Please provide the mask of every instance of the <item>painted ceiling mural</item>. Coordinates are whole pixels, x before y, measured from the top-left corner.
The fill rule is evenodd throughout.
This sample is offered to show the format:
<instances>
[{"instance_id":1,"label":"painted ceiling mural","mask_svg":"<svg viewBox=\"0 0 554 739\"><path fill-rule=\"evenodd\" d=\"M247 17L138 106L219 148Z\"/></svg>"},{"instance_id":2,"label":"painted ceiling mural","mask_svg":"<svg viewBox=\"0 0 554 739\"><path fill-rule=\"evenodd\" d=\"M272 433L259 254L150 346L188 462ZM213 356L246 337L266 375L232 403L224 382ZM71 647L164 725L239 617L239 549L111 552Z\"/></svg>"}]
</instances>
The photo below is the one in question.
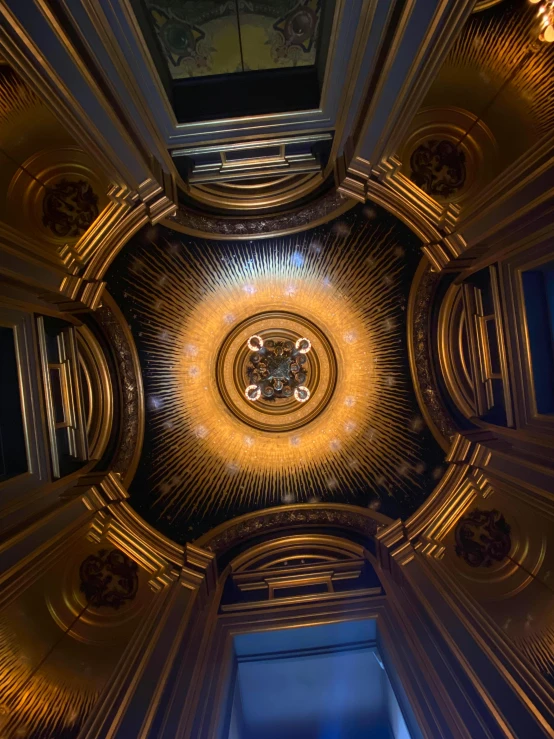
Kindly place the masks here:
<instances>
[{"instance_id":1,"label":"painted ceiling mural","mask_svg":"<svg viewBox=\"0 0 554 739\"><path fill-rule=\"evenodd\" d=\"M193 540L214 526L242 513L282 504L322 501L369 506L393 518L410 516L430 493L444 472L444 454L420 416L411 381L406 344L406 313L409 288L421 255L419 239L393 216L371 205L355 207L335 221L296 235L247 241L204 241L161 227L145 229L124 248L108 272L108 287L128 320L138 348L143 372L146 402L146 435L141 461L129 490L136 510L161 531L179 542ZM247 397L246 389L255 382L264 390L256 400ZM307 388L310 397L297 400L293 391L298 384ZM251 336L260 337L264 345L261 358L256 344L247 347ZM295 347L305 337L311 344L310 350L298 353Z\"/></svg>"},{"instance_id":2,"label":"painted ceiling mural","mask_svg":"<svg viewBox=\"0 0 554 739\"><path fill-rule=\"evenodd\" d=\"M297 66L315 65L322 0L233 0L225 2L208 0L145 0L148 15L174 79Z\"/></svg>"}]
</instances>

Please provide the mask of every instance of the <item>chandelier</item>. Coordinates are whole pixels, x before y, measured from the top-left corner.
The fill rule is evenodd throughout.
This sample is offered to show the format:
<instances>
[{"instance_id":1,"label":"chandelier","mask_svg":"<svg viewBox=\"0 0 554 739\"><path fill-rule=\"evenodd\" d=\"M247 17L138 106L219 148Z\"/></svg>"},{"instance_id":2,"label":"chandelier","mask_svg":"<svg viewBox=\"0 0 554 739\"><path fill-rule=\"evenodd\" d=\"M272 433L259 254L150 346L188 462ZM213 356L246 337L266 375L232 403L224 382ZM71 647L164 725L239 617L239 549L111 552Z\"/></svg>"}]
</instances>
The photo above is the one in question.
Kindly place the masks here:
<instances>
[{"instance_id":1,"label":"chandelier","mask_svg":"<svg viewBox=\"0 0 554 739\"><path fill-rule=\"evenodd\" d=\"M541 2L538 14L541 26L541 32L539 36L539 40L546 42L554 42L554 0L530 0L531 3L536 4Z\"/></svg>"},{"instance_id":2,"label":"chandelier","mask_svg":"<svg viewBox=\"0 0 554 739\"><path fill-rule=\"evenodd\" d=\"M311 350L311 342L306 338L299 338L294 345L291 341L282 341L264 340L258 335L252 335L247 342L248 348L253 352L247 367L247 372L250 384L245 389L246 398L250 401L254 402L261 398L268 400L293 397L299 402L306 402L310 396L310 390L304 385L307 375L306 363L307 359L306 354Z\"/></svg>"}]
</instances>

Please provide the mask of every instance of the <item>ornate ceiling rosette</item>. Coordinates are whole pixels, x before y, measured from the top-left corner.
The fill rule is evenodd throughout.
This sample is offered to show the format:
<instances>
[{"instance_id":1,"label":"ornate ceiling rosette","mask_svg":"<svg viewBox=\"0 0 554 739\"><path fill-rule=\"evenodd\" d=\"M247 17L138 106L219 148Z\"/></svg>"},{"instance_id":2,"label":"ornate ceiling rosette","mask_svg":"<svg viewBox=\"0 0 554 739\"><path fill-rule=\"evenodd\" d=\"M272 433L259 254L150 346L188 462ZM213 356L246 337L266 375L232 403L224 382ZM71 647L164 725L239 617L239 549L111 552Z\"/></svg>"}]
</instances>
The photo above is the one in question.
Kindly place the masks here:
<instances>
[{"instance_id":1,"label":"ornate ceiling rosette","mask_svg":"<svg viewBox=\"0 0 554 739\"><path fill-rule=\"evenodd\" d=\"M23 163L25 170L19 169L13 177L8 190L8 204L15 214L14 218L21 229L49 242L59 244L74 243L86 232L107 202L107 183L95 172L92 158L75 146L68 146L63 148L46 149L34 154Z\"/></svg>"},{"instance_id":2,"label":"ornate ceiling rosette","mask_svg":"<svg viewBox=\"0 0 554 739\"><path fill-rule=\"evenodd\" d=\"M442 202L460 202L483 187L494 175L497 168L497 147L495 139L487 125L467 111L452 106L421 109L414 117L400 155L404 173L427 194Z\"/></svg>"},{"instance_id":3,"label":"ornate ceiling rosette","mask_svg":"<svg viewBox=\"0 0 554 739\"><path fill-rule=\"evenodd\" d=\"M390 517L409 515L431 491L442 473L444 454L421 419L411 382L406 343L406 307L410 284L421 255L419 239L394 217L371 206L359 206L335 221L296 235L247 241L204 241L159 228L146 230L120 253L107 276L110 293L118 302L130 324L141 357L147 412L144 452L130 490L132 506L166 534L178 540L193 540L214 526L243 513L282 504L314 502L347 502L379 509ZM270 346L294 346L305 337L312 343L300 373L310 396L303 402L281 393L254 401L245 394L253 376L252 351L247 342L256 335Z\"/></svg>"},{"instance_id":4,"label":"ornate ceiling rosette","mask_svg":"<svg viewBox=\"0 0 554 739\"><path fill-rule=\"evenodd\" d=\"M267 432L281 432L301 428L317 417L326 407L335 389L337 377L337 360L331 343L324 332L314 323L295 311L261 311L247 318L230 331L222 345L216 361L216 378L219 391L231 413L248 425ZM269 396L262 392L256 401L249 400L245 391L255 380L259 364L247 341L253 335L259 336L272 349L280 344L293 346L305 336L310 335L311 349L304 357L301 376L307 378L296 383L300 388L305 384L309 392L306 402L297 402L292 385L285 384L285 393L273 390ZM274 371L279 374L278 361L275 357L277 367ZM291 387L289 395L286 391L287 387ZM269 363L268 374L272 371Z\"/></svg>"}]
</instances>

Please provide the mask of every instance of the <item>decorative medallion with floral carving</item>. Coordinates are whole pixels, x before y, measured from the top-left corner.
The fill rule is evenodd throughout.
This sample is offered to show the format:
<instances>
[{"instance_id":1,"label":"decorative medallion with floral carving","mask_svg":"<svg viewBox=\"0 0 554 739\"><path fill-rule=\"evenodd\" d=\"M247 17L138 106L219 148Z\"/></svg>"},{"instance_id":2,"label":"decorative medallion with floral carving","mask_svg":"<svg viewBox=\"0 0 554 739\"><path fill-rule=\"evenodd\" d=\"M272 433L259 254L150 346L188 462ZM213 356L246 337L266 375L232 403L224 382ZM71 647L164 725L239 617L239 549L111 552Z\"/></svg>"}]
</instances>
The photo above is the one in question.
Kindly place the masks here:
<instances>
[{"instance_id":1,"label":"decorative medallion with floral carving","mask_svg":"<svg viewBox=\"0 0 554 739\"><path fill-rule=\"evenodd\" d=\"M455 553L469 565L473 567L489 567L495 562L500 562L507 556L511 548L511 528L501 513L497 510L488 510L474 509L460 519L455 530Z\"/></svg>"},{"instance_id":2,"label":"decorative medallion with floral carving","mask_svg":"<svg viewBox=\"0 0 554 739\"><path fill-rule=\"evenodd\" d=\"M138 587L138 565L124 553L117 549L107 550L102 548L98 553L89 555L81 564L79 572L81 582L80 589L85 595L89 605L96 607L110 607L118 610L127 601L133 600L137 593Z\"/></svg>"},{"instance_id":3,"label":"decorative medallion with floral carving","mask_svg":"<svg viewBox=\"0 0 554 739\"><path fill-rule=\"evenodd\" d=\"M441 198L446 198L452 196L464 186L466 179L465 155L461 148L451 141L446 140L430 139L419 146L414 150L410 158L411 180L425 192L430 195Z\"/></svg>"},{"instance_id":4,"label":"decorative medallion with floral carving","mask_svg":"<svg viewBox=\"0 0 554 739\"><path fill-rule=\"evenodd\" d=\"M63 179L56 184L48 188L43 201L43 214L42 223L47 227L58 237L78 238L87 230L98 216L98 197L94 192L90 184L83 180L73 180Z\"/></svg>"}]
</instances>

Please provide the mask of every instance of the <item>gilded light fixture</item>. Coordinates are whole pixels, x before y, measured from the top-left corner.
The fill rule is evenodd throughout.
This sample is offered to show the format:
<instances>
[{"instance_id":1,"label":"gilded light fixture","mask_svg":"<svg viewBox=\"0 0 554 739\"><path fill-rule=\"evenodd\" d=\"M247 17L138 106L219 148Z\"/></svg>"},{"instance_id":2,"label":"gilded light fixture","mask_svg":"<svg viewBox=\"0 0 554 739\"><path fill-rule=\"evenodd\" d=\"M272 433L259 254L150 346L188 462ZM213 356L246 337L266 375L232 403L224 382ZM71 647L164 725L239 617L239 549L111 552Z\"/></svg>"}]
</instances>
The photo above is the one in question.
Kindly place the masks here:
<instances>
[{"instance_id":1,"label":"gilded light fixture","mask_svg":"<svg viewBox=\"0 0 554 739\"><path fill-rule=\"evenodd\" d=\"M253 353L249 358L247 372L250 383L245 390L247 399L254 402L262 398L275 402L277 399L294 397L298 402L306 402L310 396L310 391L304 384L307 378L306 367L306 354L311 350L311 342L306 338L299 338L294 344L288 340L282 341L270 339L264 341L260 335L252 335L246 343Z\"/></svg>"},{"instance_id":2,"label":"gilded light fixture","mask_svg":"<svg viewBox=\"0 0 554 739\"><path fill-rule=\"evenodd\" d=\"M554 42L554 0L543 0L539 7L538 16L540 21L541 31L538 40L549 43ZM538 4L542 0L528 0L533 4Z\"/></svg>"}]
</instances>

